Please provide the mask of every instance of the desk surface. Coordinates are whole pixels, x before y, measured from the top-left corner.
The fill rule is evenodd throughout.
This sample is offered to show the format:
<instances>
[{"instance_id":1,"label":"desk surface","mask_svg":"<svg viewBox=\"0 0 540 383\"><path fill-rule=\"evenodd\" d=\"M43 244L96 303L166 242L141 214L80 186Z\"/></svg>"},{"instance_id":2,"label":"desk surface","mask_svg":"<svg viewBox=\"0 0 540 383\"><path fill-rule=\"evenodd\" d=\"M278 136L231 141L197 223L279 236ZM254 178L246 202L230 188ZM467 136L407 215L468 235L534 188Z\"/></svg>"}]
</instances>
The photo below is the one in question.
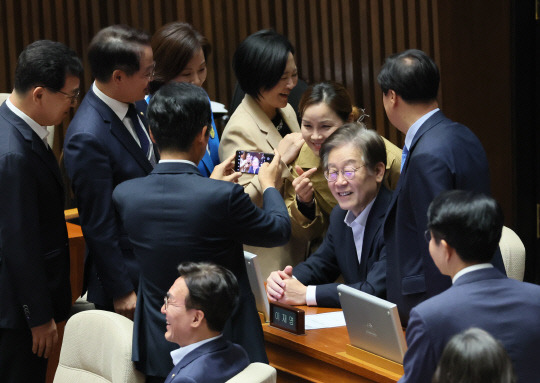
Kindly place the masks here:
<instances>
[{"instance_id":1,"label":"desk surface","mask_svg":"<svg viewBox=\"0 0 540 383\"><path fill-rule=\"evenodd\" d=\"M271 365L278 370L311 382L396 382L401 376L379 366L349 357L345 352L349 339L346 327L341 327L313 330L307 330L305 335L297 335L263 324L263 328L267 354ZM338 310L334 309L311 307L302 307L307 315Z\"/></svg>"}]
</instances>

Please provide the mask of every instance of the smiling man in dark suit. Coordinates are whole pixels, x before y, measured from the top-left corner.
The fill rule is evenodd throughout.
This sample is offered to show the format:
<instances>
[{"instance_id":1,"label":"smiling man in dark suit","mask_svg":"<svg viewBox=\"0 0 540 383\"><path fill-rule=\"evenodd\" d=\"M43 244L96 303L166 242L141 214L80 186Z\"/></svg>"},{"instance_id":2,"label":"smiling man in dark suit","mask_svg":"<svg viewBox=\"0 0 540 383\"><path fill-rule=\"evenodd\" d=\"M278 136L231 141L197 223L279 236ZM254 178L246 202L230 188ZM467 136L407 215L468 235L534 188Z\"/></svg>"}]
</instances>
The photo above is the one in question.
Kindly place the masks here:
<instances>
[{"instance_id":1,"label":"smiling man in dark suit","mask_svg":"<svg viewBox=\"0 0 540 383\"><path fill-rule=\"evenodd\" d=\"M82 67L75 53L63 44L42 39L27 46L19 57L15 74L15 87L9 98L0 108L0 381L4 383L17 382L44 382L48 357L58 341L57 323L66 320L71 306L71 298L68 238L64 216L64 190L59 168L51 149L46 140L48 133L46 126L60 124L77 101Z\"/></svg>"},{"instance_id":2,"label":"smiling man in dark suit","mask_svg":"<svg viewBox=\"0 0 540 383\"><path fill-rule=\"evenodd\" d=\"M342 274L346 284L373 295L384 297L386 269L382 224L392 194L382 184L386 167L386 151L384 141L375 131L369 130L357 123L349 123L336 130L324 143L321 149L321 158L329 188L339 204L331 212L329 228L321 246L305 261L294 267L288 266L283 270L272 272L267 281L267 295L270 300L295 305L316 305L326 307L340 307L336 279Z\"/></svg>"},{"instance_id":3,"label":"smiling man in dark suit","mask_svg":"<svg viewBox=\"0 0 540 383\"><path fill-rule=\"evenodd\" d=\"M147 175L151 171L156 160L156 153L148 134L143 109L137 109L133 103L142 99L140 105L146 106L144 98L153 74L154 64L149 35L125 26L111 26L99 31L90 43L88 57L95 81L86 95L68 129L64 144L64 161L77 201L81 224L87 248L84 277L85 287L88 291L88 300L95 303L98 308L116 312L132 319L136 303L139 268L126 234L115 213L112 201L112 193L115 186L123 181Z\"/></svg>"},{"instance_id":4,"label":"smiling man in dark suit","mask_svg":"<svg viewBox=\"0 0 540 383\"><path fill-rule=\"evenodd\" d=\"M401 175L397 184L384 225L384 234L387 256L387 300L397 304L402 325L406 325L411 308L422 301L447 289L451 283L450 278L441 274L430 257L427 245L424 240L428 207L434 197L444 190L459 189L476 191L489 194L490 186L488 161L482 145L473 132L463 125L452 121L445 117L438 107L437 96L440 78L438 69L434 61L422 51L411 49L387 58L377 78L383 93L383 104L389 120L398 130L405 134ZM501 254L498 250L492 262L504 272Z\"/></svg>"},{"instance_id":5,"label":"smiling man in dark suit","mask_svg":"<svg viewBox=\"0 0 540 383\"><path fill-rule=\"evenodd\" d=\"M222 383L242 371L250 363L247 354L241 347L224 339L222 333L226 322L239 301L239 289L237 281L233 273L223 267L209 263L202 263L184 262L177 267L180 276L168 290L161 312L166 317L166 329L165 338L169 341L177 344L181 347L172 351L171 355L174 365L165 382L170 383Z\"/></svg>"},{"instance_id":6,"label":"smiling man in dark suit","mask_svg":"<svg viewBox=\"0 0 540 383\"><path fill-rule=\"evenodd\" d=\"M160 312L162 297L176 278L175 266L184 261L209 261L225 267L234 273L240 286L240 302L224 329L224 338L239 344L247 351L251 361L267 362L262 329L247 275L242 244L271 247L282 245L288 241L291 232L290 221L283 199L275 187L280 173L280 155L276 154L273 161L260 167L259 179L263 188L263 209L254 205L242 187L236 183L202 177L196 166L205 154L211 123L211 113L206 92L201 88L189 83L171 83L162 87L151 99L148 110L150 132L158 147L161 155L159 163L149 176L124 182L114 190L113 199L128 234L141 268L139 296L135 317L133 347L133 358L137 367L147 375L163 380L172 368L168 354L174 347L162 338L163 318ZM225 173L228 164L217 165L212 175L218 171Z\"/></svg>"}]
</instances>

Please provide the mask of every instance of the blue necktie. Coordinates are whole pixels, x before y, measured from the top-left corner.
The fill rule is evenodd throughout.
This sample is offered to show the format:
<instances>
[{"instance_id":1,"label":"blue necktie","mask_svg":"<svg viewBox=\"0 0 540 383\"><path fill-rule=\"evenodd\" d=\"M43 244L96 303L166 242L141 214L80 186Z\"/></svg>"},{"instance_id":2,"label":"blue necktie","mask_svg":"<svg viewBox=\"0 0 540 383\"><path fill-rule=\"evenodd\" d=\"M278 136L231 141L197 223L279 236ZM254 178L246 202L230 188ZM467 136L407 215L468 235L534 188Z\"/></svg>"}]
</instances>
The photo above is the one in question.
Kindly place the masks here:
<instances>
[{"instance_id":1,"label":"blue necktie","mask_svg":"<svg viewBox=\"0 0 540 383\"><path fill-rule=\"evenodd\" d=\"M404 145L402 153L402 159L401 164L400 173L402 172L406 159L408 155L409 151L406 145Z\"/></svg>"},{"instance_id":2,"label":"blue necktie","mask_svg":"<svg viewBox=\"0 0 540 383\"><path fill-rule=\"evenodd\" d=\"M141 148L146 157L148 158L149 145L149 141L147 136L143 128L140 123L137 115L137 111L134 105L130 103L128 109L127 115L131 120L135 131L139 140Z\"/></svg>"}]
</instances>

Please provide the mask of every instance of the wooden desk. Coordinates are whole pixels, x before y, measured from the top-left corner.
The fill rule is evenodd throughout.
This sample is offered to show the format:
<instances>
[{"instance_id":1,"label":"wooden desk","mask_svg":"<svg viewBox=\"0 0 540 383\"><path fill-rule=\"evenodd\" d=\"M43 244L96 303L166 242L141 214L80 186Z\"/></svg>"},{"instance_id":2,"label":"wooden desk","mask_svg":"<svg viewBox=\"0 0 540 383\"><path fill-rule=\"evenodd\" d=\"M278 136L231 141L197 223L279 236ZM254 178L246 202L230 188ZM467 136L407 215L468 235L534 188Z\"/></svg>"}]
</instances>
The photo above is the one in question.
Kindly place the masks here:
<instances>
[{"instance_id":1,"label":"wooden desk","mask_svg":"<svg viewBox=\"0 0 540 383\"><path fill-rule=\"evenodd\" d=\"M349 339L346 327L341 327L306 331L306 335L297 335L263 324L266 349L270 364L278 370L278 383L281 371L288 376L292 375L298 379L286 379L287 381L314 382L396 382L401 376L376 365L350 358L345 352ZM311 307L300 307L306 311L306 315L338 310L334 309Z\"/></svg>"}]
</instances>

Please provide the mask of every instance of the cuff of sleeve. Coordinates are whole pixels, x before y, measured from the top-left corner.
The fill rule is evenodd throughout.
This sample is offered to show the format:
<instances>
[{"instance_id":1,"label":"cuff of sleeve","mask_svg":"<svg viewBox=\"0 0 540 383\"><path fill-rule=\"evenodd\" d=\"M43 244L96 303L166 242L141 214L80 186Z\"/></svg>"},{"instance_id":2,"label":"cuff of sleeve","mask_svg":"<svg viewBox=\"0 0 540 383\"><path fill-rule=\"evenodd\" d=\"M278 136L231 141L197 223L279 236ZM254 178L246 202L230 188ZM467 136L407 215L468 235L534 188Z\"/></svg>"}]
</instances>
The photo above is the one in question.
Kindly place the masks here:
<instances>
[{"instance_id":1,"label":"cuff of sleeve","mask_svg":"<svg viewBox=\"0 0 540 383\"><path fill-rule=\"evenodd\" d=\"M312 285L308 285L306 291L306 304L309 306L317 306L316 297L316 286Z\"/></svg>"},{"instance_id":2,"label":"cuff of sleeve","mask_svg":"<svg viewBox=\"0 0 540 383\"><path fill-rule=\"evenodd\" d=\"M263 195L265 191L271 188L275 188L273 186L270 186L266 187L263 191Z\"/></svg>"}]
</instances>

